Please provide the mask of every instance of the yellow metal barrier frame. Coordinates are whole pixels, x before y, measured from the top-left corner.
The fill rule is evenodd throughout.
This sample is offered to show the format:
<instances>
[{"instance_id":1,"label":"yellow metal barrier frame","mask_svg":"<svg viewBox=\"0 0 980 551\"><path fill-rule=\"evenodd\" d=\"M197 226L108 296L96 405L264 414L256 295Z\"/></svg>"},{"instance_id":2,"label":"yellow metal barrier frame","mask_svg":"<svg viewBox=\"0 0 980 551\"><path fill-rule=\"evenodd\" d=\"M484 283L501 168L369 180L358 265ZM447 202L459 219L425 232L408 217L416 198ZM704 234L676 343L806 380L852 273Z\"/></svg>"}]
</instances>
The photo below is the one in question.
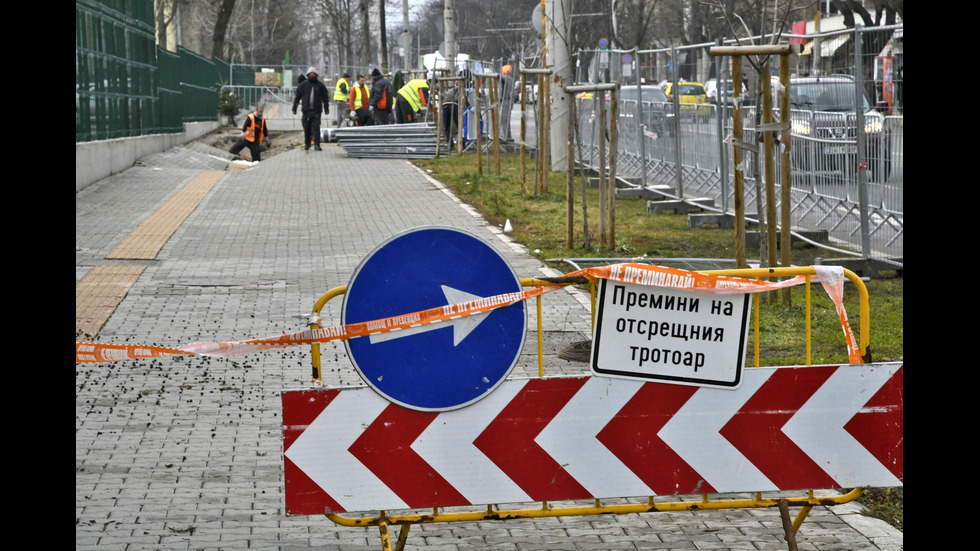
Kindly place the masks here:
<instances>
[{"instance_id":1,"label":"yellow metal barrier frame","mask_svg":"<svg viewBox=\"0 0 980 551\"><path fill-rule=\"evenodd\" d=\"M395 550L402 551L411 525L427 523L472 522L488 520L504 520L609 514L619 515L652 512L667 512L713 510L741 508L764 508L779 507L788 538L796 533L813 506L833 506L849 502L861 496L865 489L857 488L841 496L816 497L813 490L808 490L806 497L789 497L763 498L759 492L751 499L730 499L710 500L706 494L699 501L654 502L654 497L649 497L646 503L603 505L598 498L593 506L570 506L553 508L546 502L541 502L541 508L494 510L494 505L488 505L486 511L478 512L440 513L438 507L434 508L432 514L407 514L388 516L385 511L380 511L379 515L370 517L348 517L328 512L324 515L336 524L347 527L362 527L377 526L380 532L383 550L391 550L389 525L402 525ZM802 507L792 523L788 522L788 509L791 505Z\"/></svg>"},{"instance_id":2,"label":"yellow metal barrier frame","mask_svg":"<svg viewBox=\"0 0 980 551\"><path fill-rule=\"evenodd\" d=\"M806 366L811 364L811 309L812 277L817 275L814 267L767 268L718 270L709 270L704 273L728 276L760 279L802 276L806 277L805 287L806 341ZM844 275L855 287L859 294L859 344L862 360L868 363L872 361L870 347L870 309L868 291L862 279L854 271L844 268ZM759 293L754 294L754 324L755 366L759 366Z\"/></svg>"},{"instance_id":3,"label":"yellow metal barrier frame","mask_svg":"<svg viewBox=\"0 0 980 551\"><path fill-rule=\"evenodd\" d=\"M706 493L699 501L655 502L652 496L644 503L603 505L597 498L592 506L572 506L552 507L546 502L541 502L541 508L497 510L490 504L485 511L440 513L439 508L433 508L432 514L402 514L389 516L383 510L376 516L349 517L325 511L325 516L338 525L350 527L378 526L384 551L391 550L390 525L402 525L395 550L403 550L411 524L458 522L614 514L618 515L651 512L692 511L743 508L779 508L788 540L795 541L795 535L813 506L832 506L850 502L862 495L865 489L857 488L843 495L826 497L816 497L813 490L808 490L806 497L763 498L761 493L756 493L753 499L710 499ZM759 279L806 276L806 365L811 363L811 278L817 275L813 266L803 267L716 270L704 271L709 274ZM850 270L844 268L844 274L858 291L860 304L859 344L863 361L871 362L869 345L870 309L867 289L860 277ZM536 296L539 376L543 377L543 344L541 296ZM314 305L313 314L317 316L328 301L346 292L346 286L338 286L323 294ZM319 343L311 346L314 387L322 387ZM759 293L754 294L755 367L759 367ZM521 286L528 287L571 283L556 279L520 278ZM590 291L593 325L595 320L596 280L590 279L573 283L588 283ZM801 510L790 524L788 506L800 506ZM319 326L311 323L310 327L315 329Z\"/></svg>"}]
</instances>

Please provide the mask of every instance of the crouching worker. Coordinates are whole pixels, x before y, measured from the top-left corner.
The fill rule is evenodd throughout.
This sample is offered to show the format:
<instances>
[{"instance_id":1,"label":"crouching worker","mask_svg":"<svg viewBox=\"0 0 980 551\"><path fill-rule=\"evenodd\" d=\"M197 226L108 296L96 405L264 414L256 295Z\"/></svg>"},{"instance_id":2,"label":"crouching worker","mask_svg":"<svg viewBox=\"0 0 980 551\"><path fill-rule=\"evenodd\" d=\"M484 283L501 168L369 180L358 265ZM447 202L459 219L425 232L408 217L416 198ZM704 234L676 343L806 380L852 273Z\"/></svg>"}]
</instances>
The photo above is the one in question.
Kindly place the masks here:
<instances>
[{"instance_id":1,"label":"crouching worker","mask_svg":"<svg viewBox=\"0 0 980 551\"><path fill-rule=\"evenodd\" d=\"M398 96L396 104L396 123L403 124L415 122L416 116L423 107L428 107L429 91L429 86L427 81L422 79L412 79L405 84L398 92Z\"/></svg>"},{"instance_id":2,"label":"crouching worker","mask_svg":"<svg viewBox=\"0 0 980 551\"><path fill-rule=\"evenodd\" d=\"M248 147L253 161L261 161L261 145L263 140L267 138L267 129L263 114L264 108L261 106L256 109L254 113L250 113L246 118L242 129L243 131L237 142L233 145L229 151L232 155L237 155L246 147Z\"/></svg>"}]
</instances>

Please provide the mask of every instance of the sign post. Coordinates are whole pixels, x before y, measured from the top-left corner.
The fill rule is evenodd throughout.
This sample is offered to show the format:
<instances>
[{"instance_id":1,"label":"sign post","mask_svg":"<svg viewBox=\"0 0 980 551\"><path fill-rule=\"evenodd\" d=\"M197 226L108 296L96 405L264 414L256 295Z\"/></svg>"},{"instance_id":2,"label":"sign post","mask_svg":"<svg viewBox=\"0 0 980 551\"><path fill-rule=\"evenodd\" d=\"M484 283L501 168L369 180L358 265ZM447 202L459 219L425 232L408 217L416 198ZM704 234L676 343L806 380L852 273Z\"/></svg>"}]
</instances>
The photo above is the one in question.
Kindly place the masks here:
<instances>
[{"instance_id":1,"label":"sign post","mask_svg":"<svg viewBox=\"0 0 980 551\"><path fill-rule=\"evenodd\" d=\"M602 280L600 284L590 370L596 375L668 382L679 384L735 389L741 384L747 338L747 325L751 304L751 294L714 295L698 292Z\"/></svg>"}]
</instances>

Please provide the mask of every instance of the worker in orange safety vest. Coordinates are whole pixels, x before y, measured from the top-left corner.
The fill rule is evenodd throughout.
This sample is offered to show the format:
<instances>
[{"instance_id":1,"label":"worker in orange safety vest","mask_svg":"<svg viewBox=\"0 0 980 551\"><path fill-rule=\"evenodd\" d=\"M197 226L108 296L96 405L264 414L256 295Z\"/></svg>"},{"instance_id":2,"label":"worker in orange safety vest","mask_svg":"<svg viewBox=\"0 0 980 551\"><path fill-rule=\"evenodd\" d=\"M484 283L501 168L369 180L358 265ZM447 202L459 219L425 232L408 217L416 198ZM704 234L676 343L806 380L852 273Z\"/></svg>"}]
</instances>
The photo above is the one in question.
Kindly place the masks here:
<instances>
[{"instance_id":1,"label":"worker in orange safety vest","mask_svg":"<svg viewBox=\"0 0 980 551\"><path fill-rule=\"evenodd\" d=\"M369 98L370 92L365 83L365 76L359 74L356 79L356 83L350 90L349 106L350 112L349 116L356 126L365 126L373 124L374 120L369 107Z\"/></svg>"},{"instance_id":2,"label":"worker in orange safety vest","mask_svg":"<svg viewBox=\"0 0 980 551\"><path fill-rule=\"evenodd\" d=\"M266 121L263 117L264 108L260 105L254 113L250 113L246 118L242 130L242 134L228 152L234 155L238 155L245 147L248 147L253 161L261 161L261 146L264 139L266 139L266 145L268 146Z\"/></svg>"}]
</instances>

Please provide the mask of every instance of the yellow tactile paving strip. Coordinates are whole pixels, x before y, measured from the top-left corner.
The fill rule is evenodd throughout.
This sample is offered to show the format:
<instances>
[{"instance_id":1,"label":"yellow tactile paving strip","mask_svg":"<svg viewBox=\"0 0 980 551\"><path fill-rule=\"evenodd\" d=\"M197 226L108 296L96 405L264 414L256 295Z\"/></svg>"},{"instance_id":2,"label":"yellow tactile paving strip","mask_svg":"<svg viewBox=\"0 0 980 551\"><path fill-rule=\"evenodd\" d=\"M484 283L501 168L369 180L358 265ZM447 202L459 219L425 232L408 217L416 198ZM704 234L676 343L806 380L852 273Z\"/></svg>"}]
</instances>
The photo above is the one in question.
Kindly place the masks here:
<instances>
[{"instance_id":1,"label":"yellow tactile paving strip","mask_svg":"<svg viewBox=\"0 0 980 551\"><path fill-rule=\"evenodd\" d=\"M76 284L76 337L80 336L94 338L103 325L145 269L145 266L95 266Z\"/></svg>"},{"instance_id":2,"label":"yellow tactile paving strip","mask_svg":"<svg viewBox=\"0 0 980 551\"><path fill-rule=\"evenodd\" d=\"M198 205L205 196L226 172L222 171L204 171L188 183L159 209L143 221L106 256L107 259L154 259L175 231Z\"/></svg>"},{"instance_id":3,"label":"yellow tactile paving strip","mask_svg":"<svg viewBox=\"0 0 980 551\"><path fill-rule=\"evenodd\" d=\"M222 171L204 171L189 182L159 209L142 222L107 255L106 259L154 259L176 230L226 172ZM138 265L113 266L96 265L76 284L76 338L94 339L109 317L147 267Z\"/></svg>"}]
</instances>

